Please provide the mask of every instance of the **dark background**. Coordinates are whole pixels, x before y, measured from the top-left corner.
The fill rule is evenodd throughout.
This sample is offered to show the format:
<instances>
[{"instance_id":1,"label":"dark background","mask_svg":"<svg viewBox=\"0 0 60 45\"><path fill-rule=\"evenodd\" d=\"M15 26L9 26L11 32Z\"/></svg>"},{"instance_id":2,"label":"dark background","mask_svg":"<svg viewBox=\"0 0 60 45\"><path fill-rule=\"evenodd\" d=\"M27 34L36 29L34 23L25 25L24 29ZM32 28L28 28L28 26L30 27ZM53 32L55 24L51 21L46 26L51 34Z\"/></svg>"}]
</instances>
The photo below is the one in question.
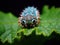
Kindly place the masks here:
<instances>
[{"instance_id":1,"label":"dark background","mask_svg":"<svg viewBox=\"0 0 60 45\"><path fill-rule=\"evenodd\" d=\"M11 12L18 17L19 16L19 12L20 14L24 9L25 8L29 6L33 6L38 8L42 14L42 8L44 5L48 5L50 9L52 7L50 6L60 7L60 1L58 0L0 0L0 11L9 12Z\"/></svg>"},{"instance_id":2,"label":"dark background","mask_svg":"<svg viewBox=\"0 0 60 45\"><path fill-rule=\"evenodd\" d=\"M44 5L48 5L50 9L53 5L54 6L57 8L60 7L60 1L58 0L0 0L0 11L6 12L6 13L10 12L14 14L15 16L19 17L19 15L23 10L25 8L29 6L33 6L38 8L38 9L41 13L42 15L42 9ZM7 42L3 44L0 40L0 45L60 45L60 35L54 32L48 37L44 37L43 35L38 36L40 35L35 35L34 31L31 35L27 36L25 36L23 35L21 40L19 40L15 39L14 43L12 44L7 43Z\"/></svg>"}]
</instances>

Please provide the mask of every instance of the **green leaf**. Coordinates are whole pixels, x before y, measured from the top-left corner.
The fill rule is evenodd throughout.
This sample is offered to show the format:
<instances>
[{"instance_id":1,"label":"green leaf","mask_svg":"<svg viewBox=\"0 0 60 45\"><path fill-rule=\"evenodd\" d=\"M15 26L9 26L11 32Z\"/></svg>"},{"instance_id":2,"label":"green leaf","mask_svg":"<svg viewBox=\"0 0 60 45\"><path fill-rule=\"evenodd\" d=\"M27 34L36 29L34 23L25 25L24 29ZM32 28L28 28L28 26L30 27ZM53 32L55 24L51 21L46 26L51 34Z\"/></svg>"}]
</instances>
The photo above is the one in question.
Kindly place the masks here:
<instances>
[{"instance_id":1,"label":"green leaf","mask_svg":"<svg viewBox=\"0 0 60 45\"><path fill-rule=\"evenodd\" d=\"M15 40L13 39L17 37L17 33L18 25L17 18L12 15L14 14L8 13L0 12L0 38L3 43L8 40L8 42L12 43L12 41Z\"/></svg>"},{"instance_id":2,"label":"green leaf","mask_svg":"<svg viewBox=\"0 0 60 45\"><path fill-rule=\"evenodd\" d=\"M55 32L60 34L60 8L57 8L53 7L50 9L48 9L48 6L45 6L43 9L42 13L40 17L41 18L40 23L37 27L31 28L32 29L23 28L20 26L18 26L18 18L15 17L15 15L14 17L12 13L8 13L0 12L0 38L3 43L7 41L10 43L12 43L15 38L19 38L20 40L21 36L21 32L23 32L23 34L27 36L31 34L32 34L33 31L37 32L36 33L36 35L40 35L43 34L45 36L50 36L50 35L54 30Z\"/></svg>"},{"instance_id":3,"label":"green leaf","mask_svg":"<svg viewBox=\"0 0 60 45\"><path fill-rule=\"evenodd\" d=\"M45 6L42 13L43 13L41 16L41 22L39 26L39 30L36 31L36 34L41 34L41 33L45 36L49 36L54 30L55 32L60 34L60 8L57 8L53 7L50 9L47 8L47 6Z\"/></svg>"}]
</instances>

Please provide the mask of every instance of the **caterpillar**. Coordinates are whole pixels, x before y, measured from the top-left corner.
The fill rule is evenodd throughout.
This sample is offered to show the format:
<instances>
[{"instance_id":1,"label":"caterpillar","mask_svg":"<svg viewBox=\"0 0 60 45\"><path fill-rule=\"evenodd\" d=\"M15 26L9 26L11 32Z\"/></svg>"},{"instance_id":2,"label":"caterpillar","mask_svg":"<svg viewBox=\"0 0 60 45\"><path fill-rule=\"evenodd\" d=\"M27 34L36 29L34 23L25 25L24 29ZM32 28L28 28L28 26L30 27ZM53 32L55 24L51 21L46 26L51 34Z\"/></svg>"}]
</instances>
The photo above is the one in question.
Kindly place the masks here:
<instances>
[{"instance_id":1,"label":"caterpillar","mask_svg":"<svg viewBox=\"0 0 60 45\"><path fill-rule=\"evenodd\" d=\"M40 15L39 10L36 10L38 9L32 6L33 7L28 6L30 7L25 8L22 13L21 13L19 18L18 19L18 24L23 27L36 27L34 26L39 25L40 21Z\"/></svg>"}]
</instances>

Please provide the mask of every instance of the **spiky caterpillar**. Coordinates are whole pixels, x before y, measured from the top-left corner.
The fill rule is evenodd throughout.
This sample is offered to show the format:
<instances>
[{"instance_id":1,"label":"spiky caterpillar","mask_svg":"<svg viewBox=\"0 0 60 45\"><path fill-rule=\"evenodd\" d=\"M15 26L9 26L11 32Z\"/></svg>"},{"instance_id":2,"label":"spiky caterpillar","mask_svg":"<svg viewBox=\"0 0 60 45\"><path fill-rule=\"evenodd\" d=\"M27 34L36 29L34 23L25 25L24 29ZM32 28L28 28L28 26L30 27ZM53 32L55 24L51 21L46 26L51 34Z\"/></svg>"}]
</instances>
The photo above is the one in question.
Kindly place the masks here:
<instances>
[{"instance_id":1,"label":"spiky caterpillar","mask_svg":"<svg viewBox=\"0 0 60 45\"><path fill-rule=\"evenodd\" d=\"M38 8L32 7L27 7L26 9L25 7L25 11L24 9L22 13L21 13L18 21L19 25L22 25L24 27L34 27L40 23L40 15L38 10L36 9Z\"/></svg>"}]
</instances>

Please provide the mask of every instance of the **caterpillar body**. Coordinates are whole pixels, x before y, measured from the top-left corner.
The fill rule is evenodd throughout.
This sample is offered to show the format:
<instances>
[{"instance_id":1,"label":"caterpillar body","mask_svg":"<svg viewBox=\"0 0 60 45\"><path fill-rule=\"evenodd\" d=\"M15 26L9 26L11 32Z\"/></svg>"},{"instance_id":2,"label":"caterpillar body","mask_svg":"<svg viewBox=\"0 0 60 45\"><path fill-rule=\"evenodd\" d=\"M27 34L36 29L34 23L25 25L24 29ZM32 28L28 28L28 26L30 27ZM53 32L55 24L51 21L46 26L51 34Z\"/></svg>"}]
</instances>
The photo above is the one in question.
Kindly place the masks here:
<instances>
[{"instance_id":1,"label":"caterpillar body","mask_svg":"<svg viewBox=\"0 0 60 45\"><path fill-rule=\"evenodd\" d=\"M24 9L22 13L21 13L18 21L19 25L21 25L23 27L34 27L40 23L40 15L38 10L36 9L38 8L32 7L28 7Z\"/></svg>"}]
</instances>

